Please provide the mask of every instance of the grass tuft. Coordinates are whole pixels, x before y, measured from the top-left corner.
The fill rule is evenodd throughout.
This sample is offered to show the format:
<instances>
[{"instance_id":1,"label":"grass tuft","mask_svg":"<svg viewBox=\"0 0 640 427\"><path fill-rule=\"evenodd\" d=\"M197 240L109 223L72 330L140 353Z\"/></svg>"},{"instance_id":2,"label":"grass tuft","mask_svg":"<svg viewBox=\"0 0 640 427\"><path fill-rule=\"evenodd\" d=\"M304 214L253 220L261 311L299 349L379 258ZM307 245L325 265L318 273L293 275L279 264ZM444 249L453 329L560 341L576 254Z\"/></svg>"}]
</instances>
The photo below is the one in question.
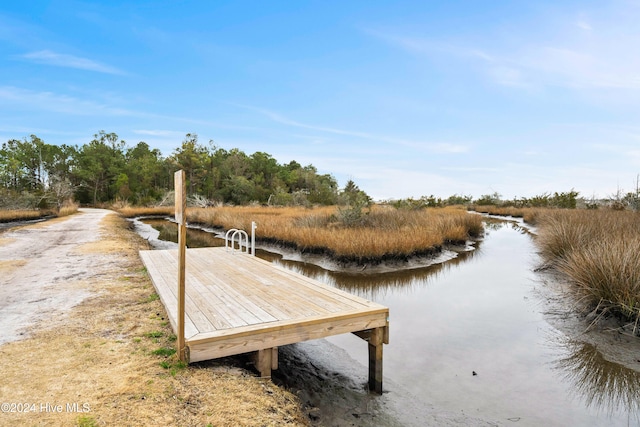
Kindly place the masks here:
<instances>
[{"instance_id":1,"label":"grass tuft","mask_svg":"<svg viewBox=\"0 0 640 427\"><path fill-rule=\"evenodd\" d=\"M58 210L57 215L58 217L62 217L71 215L78 212L79 205L77 203L73 202L65 202L62 207Z\"/></svg>"},{"instance_id":2,"label":"grass tuft","mask_svg":"<svg viewBox=\"0 0 640 427\"><path fill-rule=\"evenodd\" d=\"M145 333L144 335L148 338L159 338L163 336L163 332L159 331L152 331L154 332Z\"/></svg>"},{"instance_id":3,"label":"grass tuft","mask_svg":"<svg viewBox=\"0 0 640 427\"><path fill-rule=\"evenodd\" d=\"M177 352L174 348L166 347L162 347L158 349L157 349L152 352L152 354L159 356L167 357L171 356Z\"/></svg>"},{"instance_id":4,"label":"grass tuft","mask_svg":"<svg viewBox=\"0 0 640 427\"><path fill-rule=\"evenodd\" d=\"M578 300L584 302L589 309L611 311L627 319L637 322L640 317L640 241L640 214L635 212L606 210L549 210L539 219L540 227L537 242L542 257L547 263L565 276L571 284L571 288Z\"/></svg>"}]
</instances>

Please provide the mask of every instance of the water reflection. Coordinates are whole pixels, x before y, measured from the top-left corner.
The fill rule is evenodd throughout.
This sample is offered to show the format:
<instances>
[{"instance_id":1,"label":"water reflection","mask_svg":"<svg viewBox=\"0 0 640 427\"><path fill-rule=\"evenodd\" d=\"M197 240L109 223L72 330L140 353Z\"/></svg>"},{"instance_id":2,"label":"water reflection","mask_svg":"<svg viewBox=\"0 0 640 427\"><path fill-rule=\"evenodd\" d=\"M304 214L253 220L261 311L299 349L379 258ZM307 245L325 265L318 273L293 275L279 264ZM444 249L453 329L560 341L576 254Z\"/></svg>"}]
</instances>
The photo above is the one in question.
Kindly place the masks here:
<instances>
[{"instance_id":1,"label":"water reflection","mask_svg":"<svg viewBox=\"0 0 640 427\"><path fill-rule=\"evenodd\" d=\"M187 231L186 245L191 248L212 247L217 247L224 246L224 240L218 237L213 233L204 230L188 228ZM159 240L169 241L177 243L178 237L178 227L176 223L164 219L150 218L140 220L144 223L150 225L161 233L157 236Z\"/></svg>"},{"instance_id":2,"label":"water reflection","mask_svg":"<svg viewBox=\"0 0 640 427\"><path fill-rule=\"evenodd\" d=\"M494 230L498 230L504 227L508 227L522 234L531 234L531 232L524 224L522 220L519 221L515 219L502 219L495 217L485 217L484 222L484 227L485 233Z\"/></svg>"},{"instance_id":3,"label":"water reflection","mask_svg":"<svg viewBox=\"0 0 640 427\"><path fill-rule=\"evenodd\" d=\"M479 243L476 250L450 254L451 258L447 257L447 261L418 268L393 271L372 274L330 271L313 264L287 260L281 258L272 260L277 264L312 278L365 298L373 300L379 300L389 293L403 294L411 292L413 288L421 288L427 286L443 273L470 259L478 252Z\"/></svg>"},{"instance_id":4,"label":"water reflection","mask_svg":"<svg viewBox=\"0 0 640 427\"><path fill-rule=\"evenodd\" d=\"M627 413L630 419L640 420L640 374L636 371L619 364L606 360L594 345L574 340L565 340L564 345L568 351L567 355L554 362L554 368L559 370L564 378L568 380L573 384L576 394L580 395L588 406L600 411L605 411L610 415L617 412Z\"/></svg>"}]
</instances>

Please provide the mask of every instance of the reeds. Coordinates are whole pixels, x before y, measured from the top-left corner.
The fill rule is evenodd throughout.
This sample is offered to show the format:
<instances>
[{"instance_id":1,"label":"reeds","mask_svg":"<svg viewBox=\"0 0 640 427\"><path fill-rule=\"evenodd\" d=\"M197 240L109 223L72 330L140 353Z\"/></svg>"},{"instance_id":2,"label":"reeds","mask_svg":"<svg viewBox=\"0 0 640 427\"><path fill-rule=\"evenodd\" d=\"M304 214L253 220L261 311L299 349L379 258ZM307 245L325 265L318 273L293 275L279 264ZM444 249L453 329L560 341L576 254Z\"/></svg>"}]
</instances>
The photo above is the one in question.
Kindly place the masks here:
<instances>
[{"instance_id":1,"label":"reeds","mask_svg":"<svg viewBox=\"0 0 640 427\"><path fill-rule=\"evenodd\" d=\"M303 252L324 253L342 261L362 263L380 261L386 259L404 259L410 256L428 254L439 250L443 244L450 242L462 242L469 238L478 236L483 232L481 216L468 213L461 209L439 208L416 210L400 210L386 206L373 206L356 225L346 225L340 220L337 207L321 207L310 209L298 207L242 207L188 208L187 221L226 229L235 228L250 230L252 220L258 223L257 237L265 241L293 247Z\"/></svg>"},{"instance_id":2,"label":"reeds","mask_svg":"<svg viewBox=\"0 0 640 427\"><path fill-rule=\"evenodd\" d=\"M539 234L537 240L541 255L546 262L567 277L578 300L583 302L591 309L612 311L636 322L640 317L640 239L640 214L627 211L597 210L547 210L539 220Z\"/></svg>"}]
</instances>

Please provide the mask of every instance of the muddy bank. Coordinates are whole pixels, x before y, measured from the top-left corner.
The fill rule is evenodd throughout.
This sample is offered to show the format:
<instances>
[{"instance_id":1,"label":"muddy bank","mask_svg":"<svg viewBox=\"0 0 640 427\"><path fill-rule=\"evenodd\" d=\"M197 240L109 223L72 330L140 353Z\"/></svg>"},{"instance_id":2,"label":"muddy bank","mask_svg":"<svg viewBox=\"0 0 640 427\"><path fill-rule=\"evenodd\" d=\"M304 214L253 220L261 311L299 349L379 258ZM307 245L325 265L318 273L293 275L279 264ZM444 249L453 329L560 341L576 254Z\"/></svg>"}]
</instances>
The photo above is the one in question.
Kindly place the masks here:
<instances>
[{"instance_id":1,"label":"muddy bank","mask_svg":"<svg viewBox=\"0 0 640 427\"><path fill-rule=\"evenodd\" d=\"M4 221L0 221L0 232L8 230L12 228L18 227L26 225L33 224L49 220L55 217L53 216L48 216L30 220L18 220Z\"/></svg>"},{"instance_id":2,"label":"muddy bank","mask_svg":"<svg viewBox=\"0 0 640 427\"><path fill-rule=\"evenodd\" d=\"M546 320L556 328L564 333L564 341L571 345L577 341L588 344L598 349L606 360L622 365L640 373L640 339L637 335L639 326L634 322L625 321L614 315L597 315L592 312L583 312L577 307L572 294L568 294L565 290L569 285L559 275L549 271L539 272L543 286L539 293L545 300L546 306L544 312Z\"/></svg>"}]
</instances>

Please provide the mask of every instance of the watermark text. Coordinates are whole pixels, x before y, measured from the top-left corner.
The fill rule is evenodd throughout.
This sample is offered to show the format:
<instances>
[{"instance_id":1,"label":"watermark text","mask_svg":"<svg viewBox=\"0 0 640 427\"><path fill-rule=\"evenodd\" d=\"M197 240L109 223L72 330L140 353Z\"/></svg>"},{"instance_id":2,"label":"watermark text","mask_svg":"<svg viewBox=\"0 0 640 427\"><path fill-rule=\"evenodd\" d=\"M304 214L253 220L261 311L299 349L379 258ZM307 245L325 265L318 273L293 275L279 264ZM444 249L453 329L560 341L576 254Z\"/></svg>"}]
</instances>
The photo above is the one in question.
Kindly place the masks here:
<instances>
[{"instance_id":1,"label":"watermark text","mask_svg":"<svg viewBox=\"0 0 640 427\"><path fill-rule=\"evenodd\" d=\"M84 413L91 412L91 407L89 403L77 402L56 403L48 402L40 402L36 403L30 402L0 402L0 412L3 413Z\"/></svg>"}]
</instances>

